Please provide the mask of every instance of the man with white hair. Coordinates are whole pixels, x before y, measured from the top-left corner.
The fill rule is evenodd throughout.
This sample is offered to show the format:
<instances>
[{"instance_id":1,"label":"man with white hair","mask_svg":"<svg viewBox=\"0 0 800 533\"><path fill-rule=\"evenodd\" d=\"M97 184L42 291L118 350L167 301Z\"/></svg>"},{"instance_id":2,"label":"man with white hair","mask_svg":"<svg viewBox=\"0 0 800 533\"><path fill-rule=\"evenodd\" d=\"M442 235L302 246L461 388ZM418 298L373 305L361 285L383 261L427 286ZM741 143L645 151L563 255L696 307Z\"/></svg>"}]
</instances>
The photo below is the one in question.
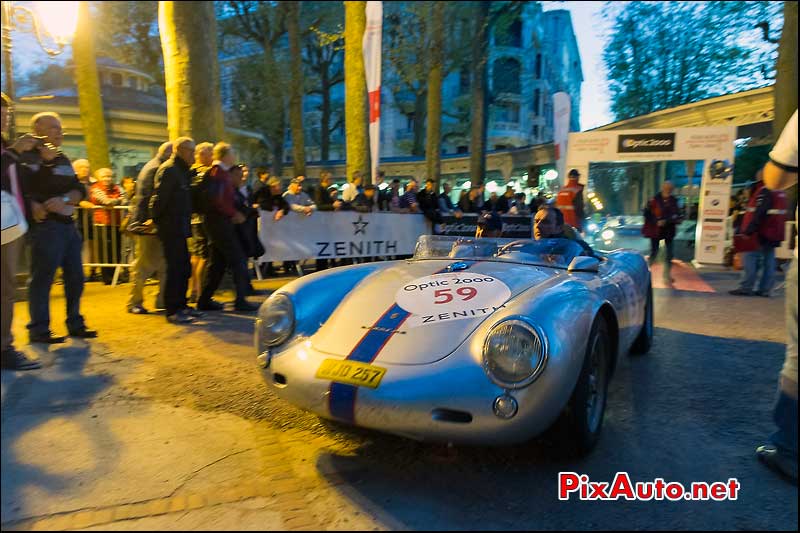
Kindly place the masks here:
<instances>
[{"instance_id":1,"label":"man with white hair","mask_svg":"<svg viewBox=\"0 0 800 533\"><path fill-rule=\"evenodd\" d=\"M160 166L172 156L172 143L164 142L159 148L156 156L143 166L138 176L135 194L131 202L132 210L127 230L135 235L136 258L132 267L132 284L130 296L127 306L128 312L135 314L145 314L149 312L143 305L144 301L143 290L146 279L157 272L159 283L159 290L156 300L155 308L164 308L164 298L166 278L166 265L161 244L156 235L157 228L153 222L150 207L151 198L153 194L155 182L155 176Z\"/></svg>"},{"instance_id":2,"label":"man with white hair","mask_svg":"<svg viewBox=\"0 0 800 533\"><path fill-rule=\"evenodd\" d=\"M167 270L164 299L167 322L180 324L189 323L194 320L193 309L188 309L186 297L191 268L187 243L187 239L191 234L190 224L192 211L190 190L191 166L194 162L195 141L188 137L179 137L173 143L172 157L160 166L155 177L155 188L150 205L153 219L157 226L159 238L162 244Z\"/></svg>"},{"instance_id":3,"label":"man with white hair","mask_svg":"<svg viewBox=\"0 0 800 533\"><path fill-rule=\"evenodd\" d=\"M87 328L80 312L80 299L83 291L84 279L81 255L82 243L73 219L75 206L86 197L86 189L77 178L70 161L59 149L63 142L63 131L59 115L49 112L35 114L31 122L33 133L42 140L35 148L20 155L23 192L31 225L29 236L31 247L31 261L28 300L31 320L28 325L30 342L63 343L66 337L53 335L50 330L49 298L56 271L60 267L63 274L65 296L67 303L67 327L70 337L92 338L97 336L97 332Z\"/></svg>"},{"instance_id":4,"label":"man with white hair","mask_svg":"<svg viewBox=\"0 0 800 533\"><path fill-rule=\"evenodd\" d=\"M91 241L94 239L94 226L92 218L94 204L88 200L90 194L90 190L97 180L92 175L90 162L86 159L78 159L72 162L73 169L78 179L86 190L86 199L80 201L78 205L82 209L77 212L76 218L78 230L83 239L82 256L84 263L93 263L98 262L95 257L94 248ZM100 279L97 271L97 267L89 267L90 274L87 281L97 281Z\"/></svg>"},{"instance_id":5,"label":"man with white hair","mask_svg":"<svg viewBox=\"0 0 800 533\"><path fill-rule=\"evenodd\" d=\"M193 198L191 226L192 235L188 242L191 263L192 267L189 285L191 295L189 303L197 303L210 256L209 236L204 224L204 214L200 212L201 206L193 204L197 199ZM191 182L193 187L204 179L206 174L211 168L214 158L213 152L214 146L211 142L201 142L195 146L195 163L191 166L192 173Z\"/></svg>"}]
</instances>

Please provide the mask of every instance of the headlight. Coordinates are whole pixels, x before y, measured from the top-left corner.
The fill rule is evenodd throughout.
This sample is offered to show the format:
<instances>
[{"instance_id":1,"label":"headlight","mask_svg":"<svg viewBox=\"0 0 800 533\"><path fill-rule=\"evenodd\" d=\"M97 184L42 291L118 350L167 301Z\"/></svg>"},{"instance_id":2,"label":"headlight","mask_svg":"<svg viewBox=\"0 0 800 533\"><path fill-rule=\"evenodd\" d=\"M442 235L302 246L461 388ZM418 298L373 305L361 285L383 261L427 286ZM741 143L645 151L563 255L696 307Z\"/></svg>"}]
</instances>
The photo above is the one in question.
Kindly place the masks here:
<instances>
[{"instance_id":1,"label":"headlight","mask_svg":"<svg viewBox=\"0 0 800 533\"><path fill-rule=\"evenodd\" d=\"M599 226L598 225L594 223L590 223L588 226L588 231L592 233L596 232L599 228Z\"/></svg>"},{"instance_id":2,"label":"headlight","mask_svg":"<svg viewBox=\"0 0 800 533\"><path fill-rule=\"evenodd\" d=\"M614 236L615 235L614 231L609 229L610 230L604 230L601 235L604 241L605 240L611 240Z\"/></svg>"},{"instance_id":3,"label":"headlight","mask_svg":"<svg viewBox=\"0 0 800 533\"><path fill-rule=\"evenodd\" d=\"M483 354L483 363L484 369L490 379L497 384L508 389L518 389L526 386L533 382L542 370L546 362L546 338L532 326L520 320L506 320L494 326L488 335L484 343Z\"/></svg>"},{"instance_id":4,"label":"headlight","mask_svg":"<svg viewBox=\"0 0 800 533\"><path fill-rule=\"evenodd\" d=\"M293 333L295 322L294 310L293 305L288 296L282 293L277 293L269 298L264 308L260 311L257 323L257 348L259 352L263 351L268 347L274 347L283 344Z\"/></svg>"}]
</instances>

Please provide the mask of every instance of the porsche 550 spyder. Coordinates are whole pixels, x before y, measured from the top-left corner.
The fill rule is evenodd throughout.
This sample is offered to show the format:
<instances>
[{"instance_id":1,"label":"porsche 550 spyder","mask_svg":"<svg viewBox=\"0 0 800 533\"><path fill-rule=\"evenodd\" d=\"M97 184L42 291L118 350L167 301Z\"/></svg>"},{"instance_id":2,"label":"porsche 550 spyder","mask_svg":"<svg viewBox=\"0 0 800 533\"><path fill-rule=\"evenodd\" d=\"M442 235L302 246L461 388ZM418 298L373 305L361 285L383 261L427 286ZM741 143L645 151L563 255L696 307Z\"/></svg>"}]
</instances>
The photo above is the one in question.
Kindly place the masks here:
<instances>
[{"instance_id":1,"label":"porsche 550 spyder","mask_svg":"<svg viewBox=\"0 0 800 533\"><path fill-rule=\"evenodd\" d=\"M282 399L325 418L421 440L482 445L511 444L529 440L558 422L561 435L580 453L588 452L597 442L602 426L609 382L621 353L649 351L653 335L653 304L649 269L642 255L631 251L595 252L567 239L524 240L452 237L421 235L413 259L362 264L331 269L299 278L272 294L260 307L255 334L258 365L265 381Z\"/></svg>"}]
</instances>

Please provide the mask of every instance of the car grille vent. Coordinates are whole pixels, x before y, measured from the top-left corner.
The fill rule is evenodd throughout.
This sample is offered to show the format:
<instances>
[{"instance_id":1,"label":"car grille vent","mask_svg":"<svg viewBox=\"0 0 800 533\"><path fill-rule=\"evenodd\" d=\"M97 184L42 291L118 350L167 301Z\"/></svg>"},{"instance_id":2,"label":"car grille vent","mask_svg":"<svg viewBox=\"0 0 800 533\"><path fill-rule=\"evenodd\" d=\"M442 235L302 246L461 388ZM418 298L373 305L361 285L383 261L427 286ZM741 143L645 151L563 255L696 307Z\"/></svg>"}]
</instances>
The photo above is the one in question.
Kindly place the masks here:
<instances>
[{"instance_id":1,"label":"car grille vent","mask_svg":"<svg viewBox=\"0 0 800 533\"><path fill-rule=\"evenodd\" d=\"M458 423L470 423L472 420L472 415L467 412L452 410L451 409L437 408L432 411L432 419L435 421Z\"/></svg>"}]
</instances>

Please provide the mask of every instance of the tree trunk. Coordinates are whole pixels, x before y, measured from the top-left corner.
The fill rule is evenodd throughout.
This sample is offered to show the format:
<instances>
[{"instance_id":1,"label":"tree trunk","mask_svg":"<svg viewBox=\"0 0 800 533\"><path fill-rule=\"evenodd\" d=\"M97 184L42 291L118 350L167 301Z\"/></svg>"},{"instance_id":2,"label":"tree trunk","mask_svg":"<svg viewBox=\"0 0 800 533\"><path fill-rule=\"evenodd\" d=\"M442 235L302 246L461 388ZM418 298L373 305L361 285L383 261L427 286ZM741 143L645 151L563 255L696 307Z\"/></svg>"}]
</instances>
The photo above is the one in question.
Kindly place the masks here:
<instances>
[{"instance_id":1,"label":"tree trunk","mask_svg":"<svg viewBox=\"0 0 800 533\"><path fill-rule=\"evenodd\" d=\"M362 44L366 23L366 1L345 1L345 113L347 174L349 179L355 171L360 171L365 178L363 182L368 183L370 179L368 171L368 150L367 98L365 70L362 49Z\"/></svg>"},{"instance_id":2,"label":"tree trunk","mask_svg":"<svg viewBox=\"0 0 800 533\"><path fill-rule=\"evenodd\" d=\"M432 32L430 66L428 78L427 105L427 124L426 155L427 178L435 181L435 190L438 190L441 166L441 124L442 102L443 59L444 39L444 2L434 2L432 9Z\"/></svg>"},{"instance_id":3,"label":"tree trunk","mask_svg":"<svg viewBox=\"0 0 800 533\"><path fill-rule=\"evenodd\" d=\"M82 0L79 4L79 12L78 25L73 43L73 52L75 67L75 74L81 118L81 125L87 149L88 158L93 169L111 168L105 119L97 67L93 31L88 2Z\"/></svg>"},{"instance_id":4,"label":"tree trunk","mask_svg":"<svg viewBox=\"0 0 800 533\"><path fill-rule=\"evenodd\" d=\"M784 18L783 29L779 43L776 70L776 81L774 91L774 103L773 138L777 140L785 125L798 107L798 79L797 60L798 38L797 28L798 20L798 3L791 1L784 1Z\"/></svg>"},{"instance_id":5,"label":"tree trunk","mask_svg":"<svg viewBox=\"0 0 800 533\"><path fill-rule=\"evenodd\" d=\"M190 136L197 142L215 142L221 140L224 128L221 104L219 67L218 62L216 19L213 2L193 1L163 1L159 1L159 25L165 68L168 128L170 140L182 136Z\"/></svg>"},{"instance_id":6,"label":"tree trunk","mask_svg":"<svg viewBox=\"0 0 800 533\"><path fill-rule=\"evenodd\" d=\"M415 95L414 128L413 135L412 156L425 156L425 130L426 116L427 94L427 89Z\"/></svg>"},{"instance_id":7,"label":"tree trunk","mask_svg":"<svg viewBox=\"0 0 800 533\"><path fill-rule=\"evenodd\" d=\"M489 1L481 1L478 7L476 19L476 33L472 48L472 76L471 99L472 100L470 154L470 180L473 185L482 182L485 177L485 169L487 130L487 116L488 104L486 91L487 73L488 31Z\"/></svg>"},{"instance_id":8,"label":"tree trunk","mask_svg":"<svg viewBox=\"0 0 800 533\"><path fill-rule=\"evenodd\" d=\"M270 141L270 146L272 154L272 174L281 178L283 171L283 166L284 144L282 138L279 141Z\"/></svg>"},{"instance_id":9,"label":"tree trunk","mask_svg":"<svg viewBox=\"0 0 800 533\"><path fill-rule=\"evenodd\" d=\"M300 2L292 1L287 4L288 12L287 20L290 54L291 86L289 92L289 113L292 136L294 174L297 176L305 174L305 151L303 125L303 95L304 91L302 67L302 58L300 40Z\"/></svg>"},{"instance_id":10,"label":"tree trunk","mask_svg":"<svg viewBox=\"0 0 800 533\"><path fill-rule=\"evenodd\" d=\"M331 93L329 83L328 66L326 66L321 76L322 98L321 110L320 129L321 161L328 161L329 157L330 143L331 98Z\"/></svg>"},{"instance_id":11,"label":"tree trunk","mask_svg":"<svg viewBox=\"0 0 800 533\"><path fill-rule=\"evenodd\" d=\"M271 147L272 155L272 169L274 175L282 177L286 121L286 112L281 72L279 68L271 42L266 37L262 45L264 52L264 67L265 79L272 81L265 86L265 96L263 106L269 110L268 116L275 117L263 126L265 136Z\"/></svg>"}]
</instances>

